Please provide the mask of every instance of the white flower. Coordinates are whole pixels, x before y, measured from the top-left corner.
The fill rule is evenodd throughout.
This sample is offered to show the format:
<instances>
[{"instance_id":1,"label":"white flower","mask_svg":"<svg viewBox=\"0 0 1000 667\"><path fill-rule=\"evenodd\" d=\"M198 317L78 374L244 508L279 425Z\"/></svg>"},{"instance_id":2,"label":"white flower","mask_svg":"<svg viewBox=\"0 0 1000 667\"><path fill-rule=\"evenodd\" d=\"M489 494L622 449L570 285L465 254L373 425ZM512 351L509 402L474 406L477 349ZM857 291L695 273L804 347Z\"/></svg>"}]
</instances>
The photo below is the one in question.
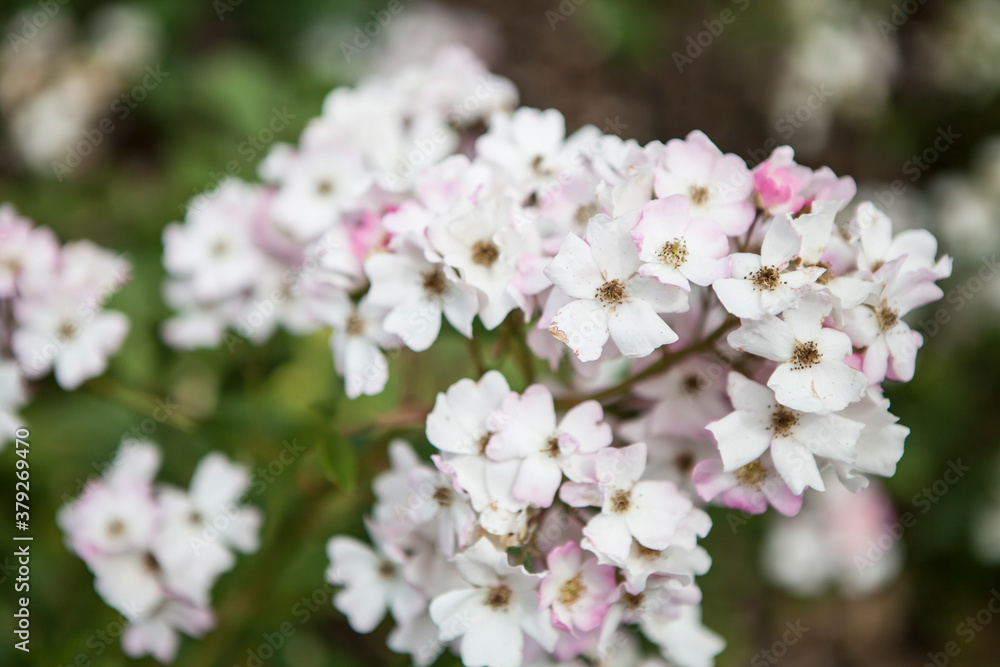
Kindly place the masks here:
<instances>
[{"instance_id":1,"label":"white flower","mask_svg":"<svg viewBox=\"0 0 1000 667\"><path fill-rule=\"evenodd\" d=\"M662 283L676 286L689 291L690 287L689 281L706 287L722 277L728 277L730 243L722 229L713 220L692 218L690 200L681 194L662 199L655 200L643 207L638 223L631 231L631 235L638 247L640 259L645 262L640 269L640 274L657 278Z\"/></svg>"},{"instance_id":2,"label":"white flower","mask_svg":"<svg viewBox=\"0 0 1000 667\"><path fill-rule=\"evenodd\" d=\"M215 626L215 618L210 609L197 607L179 599L169 599L162 602L151 616L135 620L127 626L122 636L122 644L125 654L132 658L140 658L149 654L164 664L173 662L179 647L178 630L190 636L198 638Z\"/></svg>"},{"instance_id":3,"label":"white flower","mask_svg":"<svg viewBox=\"0 0 1000 667\"><path fill-rule=\"evenodd\" d=\"M738 317L756 319L768 315L775 315L795 305L803 288L817 279L823 272L823 268L809 267L792 271L788 270L790 261L799 254L802 240L791 224L787 215L781 215L774 219L764 238L760 255L749 253L736 253L731 256L731 277L715 281L712 286L726 310Z\"/></svg>"},{"instance_id":4,"label":"white flower","mask_svg":"<svg viewBox=\"0 0 1000 667\"><path fill-rule=\"evenodd\" d=\"M249 471L242 466L231 463L226 457L218 453L210 453L199 462L187 492L169 487L162 488L158 497L162 510L162 520L152 544L152 552L163 571L166 584L173 590L183 593L188 599L203 607L209 603L209 591L219 575L232 568L236 561L230 549L250 554L259 548L259 532L263 517L258 509L237 504L250 485Z\"/></svg>"},{"instance_id":5,"label":"white flower","mask_svg":"<svg viewBox=\"0 0 1000 667\"><path fill-rule=\"evenodd\" d=\"M345 392L348 398L353 399L361 395L376 395L382 392L388 380L388 365L383 350L399 346L399 338L383 330L383 320L387 311L383 307L374 306L369 297L363 297L355 306L344 297L328 299L321 313L317 313L318 317L335 328L330 339L336 370L345 380Z\"/></svg>"},{"instance_id":6,"label":"white flower","mask_svg":"<svg viewBox=\"0 0 1000 667\"><path fill-rule=\"evenodd\" d=\"M588 522L584 529L584 534L596 552L605 554L621 564L628 558L633 538L645 548L659 551L669 547L678 529L692 509L692 502L679 492L673 482L641 480L646 462L646 446L642 442L620 449L604 449L597 454L596 473L602 500L602 511Z\"/></svg>"},{"instance_id":7,"label":"white flower","mask_svg":"<svg viewBox=\"0 0 1000 667\"><path fill-rule=\"evenodd\" d=\"M429 262L419 248L407 244L397 252L374 254L365 261L365 271L371 282L368 298L372 305L389 309L383 324L385 331L397 335L411 350L424 351L436 340L440 330L442 313L455 329L467 337L472 336L472 321L478 309L478 298L475 289L449 274L444 265Z\"/></svg>"},{"instance_id":8,"label":"white flower","mask_svg":"<svg viewBox=\"0 0 1000 667\"><path fill-rule=\"evenodd\" d=\"M565 473L571 479L582 482L588 467L592 470L594 453L611 444L613 438L610 426L603 422L603 410L597 401L588 401L574 406L557 425L552 393L542 385L532 385L520 396L513 393L506 397L499 413L493 419L500 425L486 449L486 456L497 461L515 460L520 463L512 491L515 498L543 508L551 505Z\"/></svg>"},{"instance_id":9,"label":"white flower","mask_svg":"<svg viewBox=\"0 0 1000 667\"><path fill-rule=\"evenodd\" d=\"M823 322L831 312L832 304L827 298L815 294L804 297L796 309L784 311L782 320L769 314L758 320L745 320L739 329L729 335L728 342L735 348L779 363L766 384L774 391L778 402L792 409L807 412L828 412L841 410L860 399L867 385L864 375L847 365L845 358L853 352L850 338L841 331L823 327Z\"/></svg>"},{"instance_id":10,"label":"white flower","mask_svg":"<svg viewBox=\"0 0 1000 667\"><path fill-rule=\"evenodd\" d=\"M575 300L564 306L556 313L549 327L554 336L566 343L582 361L591 361L599 358L609 335L625 357L646 357L660 346L674 342L679 338L657 313L685 311L688 307L687 293L676 287L662 284L654 278L640 276L638 272L642 263L629 233L636 223L637 212L615 219L601 214L589 221L586 242L573 234L567 235L557 255L544 272L555 285Z\"/></svg>"},{"instance_id":11,"label":"white flower","mask_svg":"<svg viewBox=\"0 0 1000 667\"><path fill-rule=\"evenodd\" d=\"M455 563L470 587L438 595L430 604L430 614L440 631L440 639L445 642L460 638L460 655L466 667L520 667L523 662L525 633L550 653L555 647L558 635L545 611L539 611L537 589L543 576L529 573L522 567L509 566L506 552L498 550L487 538L483 538L468 550L456 556Z\"/></svg>"},{"instance_id":12,"label":"white flower","mask_svg":"<svg viewBox=\"0 0 1000 667\"><path fill-rule=\"evenodd\" d=\"M23 426L23 421L17 412L25 403L27 399L23 378L18 364L12 361L0 359L0 451L6 443L14 439L16 431Z\"/></svg>"},{"instance_id":13,"label":"white flower","mask_svg":"<svg viewBox=\"0 0 1000 667\"><path fill-rule=\"evenodd\" d=\"M449 217L436 218L429 226L428 233L433 246L442 256L445 263L457 269L464 282L480 290L484 298L479 312L486 329L495 329L516 305L510 285L523 242L524 232L517 231L511 225L510 205L488 201Z\"/></svg>"},{"instance_id":14,"label":"white flower","mask_svg":"<svg viewBox=\"0 0 1000 667\"><path fill-rule=\"evenodd\" d=\"M326 575L328 582L345 586L334 598L333 605L347 616L352 629L360 633L370 633L380 624L388 608L398 623L405 623L413 619L426 608L426 601L419 591L404 580L399 567L384 555L376 552L369 546L353 538L338 535L327 542L327 553L331 563Z\"/></svg>"},{"instance_id":15,"label":"white flower","mask_svg":"<svg viewBox=\"0 0 1000 667\"><path fill-rule=\"evenodd\" d=\"M685 140L675 139L668 141L663 152L662 167L656 171L655 192L657 197L662 198L677 194L683 194L691 200L693 215L713 220L730 236L737 236L747 231L754 218L754 206L750 199L753 188L753 178L743 159L734 154L724 154L701 132L696 130L688 134Z\"/></svg>"},{"instance_id":16,"label":"white flower","mask_svg":"<svg viewBox=\"0 0 1000 667\"><path fill-rule=\"evenodd\" d=\"M737 471L756 462L769 449L778 472L795 495L800 495L807 485L822 491L825 487L814 457L818 456L852 464L856 458L856 444L864 425L841 416L830 414L823 415L800 412L779 404L771 390L735 372L729 374L728 389L735 411L726 417L707 426L717 440L725 471ZM746 476L753 474L756 470L747 468Z\"/></svg>"}]
</instances>

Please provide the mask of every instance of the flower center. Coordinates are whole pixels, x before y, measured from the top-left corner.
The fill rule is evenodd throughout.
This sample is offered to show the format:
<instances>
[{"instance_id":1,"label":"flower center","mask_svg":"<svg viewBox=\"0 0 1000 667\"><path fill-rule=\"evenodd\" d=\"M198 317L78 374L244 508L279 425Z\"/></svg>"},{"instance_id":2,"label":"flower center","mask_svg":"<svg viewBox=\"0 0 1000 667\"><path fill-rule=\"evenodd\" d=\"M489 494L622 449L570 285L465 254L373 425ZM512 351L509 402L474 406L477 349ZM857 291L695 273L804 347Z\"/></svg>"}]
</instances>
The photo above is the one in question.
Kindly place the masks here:
<instances>
[{"instance_id":1,"label":"flower center","mask_svg":"<svg viewBox=\"0 0 1000 667\"><path fill-rule=\"evenodd\" d=\"M876 316L880 330L884 332L893 328L899 321L899 312L889 307L887 303L883 300L876 309Z\"/></svg>"},{"instance_id":2,"label":"flower center","mask_svg":"<svg viewBox=\"0 0 1000 667\"><path fill-rule=\"evenodd\" d=\"M680 267L687 259L689 252L683 239L676 239L666 243L660 251L659 256L663 263L673 266L675 269Z\"/></svg>"},{"instance_id":3,"label":"flower center","mask_svg":"<svg viewBox=\"0 0 1000 667\"><path fill-rule=\"evenodd\" d=\"M319 195L325 196L329 195L333 193L335 189L334 183L331 180L325 179L317 183L316 190Z\"/></svg>"},{"instance_id":4,"label":"flower center","mask_svg":"<svg viewBox=\"0 0 1000 667\"><path fill-rule=\"evenodd\" d=\"M759 491L763 486L766 481L769 474L767 469L757 460L743 466L735 471L735 475L741 485L752 488Z\"/></svg>"},{"instance_id":5,"label":"flower center","mask_svg":"<svg viewBox=\"0 0 1000 667\"><path fill-rule=\"evenodd\" d=\"M189 522L193 525L198 526L202 525L204 520L202 514L197 511L192 511L188 517Z\"/></svg>"},{"instance_id":6,"label":"flower center","mask_svg":"<svg viewBox=\"0 0 1000 667\"><path fill-rule=\"evenodd\" d=\"M776 436L783 437L788 436L791 432L792 428L799 423L799 418L797 413L788 409L783 406L779 406L777 410L772 414L771 426Z\"/></svg>"},{"instance_id":7,"label":"flower center","mask_svg":"<svg viewBox=\"0 0 1000 667\"><path fill-rule=\"evenodd\" d=\"M59 338L65 341L71 340L76 336L77 328L73 322L66 320L61 323L58 329L58 334Z\"/></svg>"},{"instance_id":8,"label":"flower center","mask_svg":"<svg viewBox=\"0 0 1000 667\"><path fill-rule=\"evenodd\" d=\"M448 283L443 271L440 267L436 267L422 274L423 284L424 291L429 295L436 297L442 297L448 290Z\"/></svg>"},{"instance_id":9,"label":"flower center","mask_svg":"<svg viewBox=\"0 0 1000 667\"><path fill-rule=\"evenodd\" d=\"M472 261L477 264L488 267L492 265L497 259L499 255L499 250L495 244L489 240L480 240L475 243L472 249Z\"/></svg>"},{"instance_id":10,"label":"flower center","mask_svg":"<svg viewBox=\"0 0 1000 667\"><path fill-rule=\"evenodd\" d=\"M630 491L618 490L613 494L611 501L611 507L613 512L620 513L626 512L630 507L631 502L630 497Z\"/></svg>"},{"instance_id":11,"label":"flower center","mask_svg":"<svg viewBox=\"0 0 1000 667\"><path fill-rule=\"evenodd\" d=\"M705 187L692 185L689 190L689 196L693 205L698 206L704 205L709 200L709 190Z\"/></svg>"},{"instance_id":12,"label":"flower center","mask_svg":"<svg viewBox=\"0 0 1000 667\"><path fill-rule=\"evenodd\" d=\"M229 246L227 242L223 240L219 240L212 246L211 253L214 257L221 257L225 255L229 252Z\"/></svg>"},{"instance_id":13,"label":"flower center","mask_svg":"<svg viewBox=\"0 0 1000 667\"><path fill-rule=\"evenodd\" d=\"M489 590L486 602L486 606L496 609L503 609L510 605L512 595L510 590L506 585L501 585L494 587Z\"/></svg>"},{"instance_id":14,"label":"flower center","mask_svg":"<svg viewBox=\"0 0 1000 667\"><path fill-rule=\"evenodd\" d=\"M383 578L390 579L394 577L396 571L394 565L388 561L382 561L379 568L379 573Z\"/></svg>"},{"instance_id":15,"label":"flower center","mask_svg":"<svg viewBox=\"0 0 1000 667\"><path fill-rule=\"evenodd\" d=\"M575 222L582 225L587 223L590 219L600 211L596 204L590 203L591 204L581 205L576 211L574 217Z\"/></svg>"},{"instance_id":16,"label":"flower center","mask_svg":"<svg viewBox=\"0 0 1000 667\"><path fill-rule=\"evenodd\" d=\"M435 489L433 496L434 501L443 507L450 505L453 499L453 490L444 486L440 486Z\"/></svg>"},{"instance_id":17,"label":"flower center","mask_svg":"<svg viewBox=\"0 0 1000 667\"><path fill-rule=\"evenodd\" d=\"M355 313L353 313L347 318L346 328L347 334L351 336L357 336L363 334L365 327L365 321Z\"/></svg>"},{"instance_id":18,"label":"flower center","mask_svg":"<svg viewBox=\"0 0 1000 667\"><path fill-rule=\"evenodd\" d=\"M557 434L551 435L546 442L546 446L543 452L553 458L558 457L560 453L559 444L559 438Z\"/></svg>"},{"instance_id":19,"label":"flower center","mask_svg":"<svg viewBox=\"0 0 1000 667\"><path fill-rule=\"evenodd\" d=\"M767 266L763 266L756 272L752 274L750 278L755 288L767 291L773 291L778 287L780 274L779 270L775 267Z\"/></svg>"},{"instance_id":20,"label":"flower center","mask_svg":"<svg viewBox=\"0 0 1000 667\"><path fill-rule=\"evenodd\" d=\"M117 537L121 535L125 532L125 525L120 519L115 519L108 525L107 532L110 537Z\"/></svg>"},{"instance_id":21,"label":"flower center","mask_svg":"<svg viewBox=\"0 0 1000 667\"><path fill-rule=\"evenodd\" d=\"M533 191L528 195L522 203L522 207L527 208L533 208L538 207L539 203L539 198L537 192Z\"/></svg>"},{"instance_id":22,"label":"flower center","mask_svg":"<svg viewBox=\"0 0 1000 667\"><path fill-rule=\"evenodd\" d=\"M705 384L703 379L699 375L692 373L682 379L681 387L684 394L692 396L701 392Z\"/></svg>"},{"instance_id":23,"label":"flower center","mask_svg":"<svg viewBox=\"0 0 1000 667\"><path fill-rule=\"evenodd\" d=\"M149 573L156 574L161 571L161 567L155 557L150 553L148 552L143 555L143 566Z\"/></svg>"},{"instance_id":24,"label":"flower center","mask_svg":"<svg viewBox=\"0 0 1000 667\"><path fill-rule=\"evenodd\" d=\"M625 286L621 280L615 279L604 283L596 292L595 298L605 303L614 304L619 304L624 300L625 294Z\"/></svg>"},{"instance_id":25,"label":"flower center","mask_svg":"<svg viewBox=\"0 0 1000 667\"><path fill-rule=\"evenodd\" d=\"M491 433L486 433L480 437L479 442L480 455L486 456L486 450L491 438Z\"/></svg>"},{"instance_id":26,"label":"flower center","mask_svg":"<svg viewBox=\"0 0 1000 667\"><path fill-rule=\"evenodd\" d=\"M814 366L821 360L822 356L819 351L815 341L809 341L805 343L797 343L792 357L793 369L800 370Z\"/></svg>"},{"instance_id":27,"label":"flower center","mask_svg":"<svg viewBox=\"0 0 1000 667\"><path fill-rule=\"evenodd\" d=\"M645 560L653 560L657 559L661 556L661 552L653 549L649 549L636 541L635 544L638 557Z\"/></svg>"},{"instance_id":28,"label":"flower center","mask_svg":"<svg viewBox=\"0 0 1000 667\"><path fill-rule=\"evenodd\" d=\"M633 610L639 609L642 605L644 601L644 593L635 594L625 593L622 597L622 601L623 605L626 609Z\"/></svg>"},{"instance_id":29,"label":"flower center","mask_svg":"<svg viewBox=\"0 0 1000 667\"><path fill-rule=\"evenodd\" d=\"M560 590L560 600L563 605L570 606L575 602L585 593L586 587L582 581L582 574L578 574L565 583Z\"/></svg>"}]
</instances>

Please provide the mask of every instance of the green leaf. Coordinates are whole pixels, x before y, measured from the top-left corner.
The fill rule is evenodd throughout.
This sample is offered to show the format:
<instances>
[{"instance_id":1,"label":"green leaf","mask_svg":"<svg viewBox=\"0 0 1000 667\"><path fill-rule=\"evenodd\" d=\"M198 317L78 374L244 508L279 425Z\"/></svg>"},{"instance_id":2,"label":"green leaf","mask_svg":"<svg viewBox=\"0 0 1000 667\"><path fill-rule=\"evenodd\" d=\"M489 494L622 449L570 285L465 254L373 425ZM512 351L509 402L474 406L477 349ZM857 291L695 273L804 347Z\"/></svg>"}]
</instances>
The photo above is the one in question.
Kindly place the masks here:
<instances>
[{"instance_id":1,"label":"green leaf","mask_svg":"<svg viewBox=\"0 0 1000 667\"><path fill-rule=\"evenodd\" d=\"M350 440L336 433L327 433L320 436L317 445L324 474L333 482L348 492L353 491L358 465L356 454Z\"/></svg>"}]
</instances>

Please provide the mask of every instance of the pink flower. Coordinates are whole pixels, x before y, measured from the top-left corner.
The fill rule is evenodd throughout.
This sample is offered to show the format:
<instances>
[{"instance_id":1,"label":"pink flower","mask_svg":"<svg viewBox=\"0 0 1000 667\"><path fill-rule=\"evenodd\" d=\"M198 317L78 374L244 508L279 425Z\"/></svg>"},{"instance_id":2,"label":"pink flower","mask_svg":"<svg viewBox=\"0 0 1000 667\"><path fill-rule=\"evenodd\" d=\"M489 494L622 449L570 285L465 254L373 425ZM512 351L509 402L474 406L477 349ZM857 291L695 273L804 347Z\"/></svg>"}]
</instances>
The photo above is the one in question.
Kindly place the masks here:
<instances>
[{"instance_id":1,"label":"pink flower","mask_svg":"<svg viewBox=\"0 0 1000 667\"><path fill-rule=\"evenodd\" d=\"M560 629L573 634L594 630L601 624L608 609L617 597L618 591L614 567L600 565L595 558L585 559L583 552L577 542L569 542L552 550L547 557L548 573L542 581L539 591L541 609L551 609L553 624Z\"/></svg>"}]
</instances>

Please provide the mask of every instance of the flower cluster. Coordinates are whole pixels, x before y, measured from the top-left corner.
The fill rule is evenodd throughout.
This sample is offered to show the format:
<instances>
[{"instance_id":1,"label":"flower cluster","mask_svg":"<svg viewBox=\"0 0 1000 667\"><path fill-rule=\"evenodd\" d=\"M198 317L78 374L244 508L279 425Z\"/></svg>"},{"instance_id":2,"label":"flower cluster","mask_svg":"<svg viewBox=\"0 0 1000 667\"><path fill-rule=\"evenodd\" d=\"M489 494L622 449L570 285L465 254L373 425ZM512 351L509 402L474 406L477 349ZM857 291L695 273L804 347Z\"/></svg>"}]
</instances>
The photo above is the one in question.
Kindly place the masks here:
<instances>
[{"instance_id":1,"label":"flower cluster","mask_svg":"<svg viewBox=\"0 0 1000 667\"><path fill-rule=\"evenodd\" d=\"M358 632L371 632L389 611L397 626L389 637L390 649L411 654L417 665L429 665L449 642L467 665L533 665L551 655L558 660L636 658L638 643L624 628L635 626L677 665L707 665L724 643L700 624L700 591L692 578L709 570L710 556L695 542L708 533L712 522L670 478L670 470L648 458L645 443L612 448L613 434L597 401L579 403L558 419L551 391L541 385L531 385L522 393L512 392L502 374L491 370L478 381L461 380L439 396L427 420L427 437L438 450L433 468L421 462L407 443L398 440L391 445L392 469L376 478L374 488L378 498L368 528L375 550L350 537L335 536L329 543L330 581L346 586L333 601ZM507 550L516 550L520 562L512 565Z\"/></svg>"},{"instance_id":2,"label":"flower cluster","mask_svg":"<svg viewBox=\"0 0 1000 667\"><path fill-rule=\"evenodd\" d=\"M709 665L722 642L700 625L695 577L708 569L709 558L696 544L712 523L700 507L709 502L760 514L773 505L781 514L797 514L806 488L825 491L824 470L851 492L867 486L867 475L892 476L908 432L888 410L881 383L911 380L922 338L903 321L908 312L943 296L936 282L951 274L951 259L937 259L937 240L926 230L895 232L885 214L868 201L854 206L855 181L796 163L791 147L780 147L752 170L738 155L724 153L701 132L644 146L587 126L569 136L559 111L511 107L516 93L465 52L451 49L431 63L333 92L296 147L275 148L262 165L263 186L230 182L193 203L187 221L166 232L167 297L181 312L163 331L175 346L219 345L229 328L258 341L280 324L293 333L329 326L335 361L349 397L381 393L389 376L386 352L401 347L426 352L441 334L444 319L471 343L475 318L489 331L506 322L504 348L519 350L525 390L516 394L497 371L460 382L439 397L426 422L427 439L439 450L430 468L403 445L394 445L394 469L375 482L379 501L368 527L375 550L344 536L331 541L331 580L345 586L336 603L358 631L371 631L389 610L397 624L388 644L426 664L449 642L469 665L518 665L540 660L604 659L613 650L639 650L621 627L634 624L674 664ZM531 384L545 361L552 373L543 384Z\"/></svg>"},{"instance_id":3,"label":"flower cluster","mask_svg":"<svg viewBox=\"0 0 1000 667\"><path fill-rule=\"evenodd\" d=\"M0 443L11 438L20 421L16 411L27 399L24 381L39 379L53 370L57 383L66 390L76 389L86 380L104 373L109 357L119 349L129 328L128 320L122 313L104 310L103 305L109 296L128 282L132 271L125 260L85 240L60 245L52 231L18 215L11 204L1 204L0 209Z\"/></svg>"},{"instance_id":4,"label":"flower cluster","mask_svg":"<svg viewBox=\"0 0 1000 667\"><path fill-rule=\"evenodd\" d=\"M154 486L153 480L160 463L160 450L150 442L123 441L113 463L101 478L88 484L79 498L62 507L57 517L70 549L84 561L95 576L95 590L128 621L122 636L122 647L131 658L150 654L162 663L172 662L179 647L178 631L197 638L214 627L215 619L210 606L210 592L218 576L235 566L235 552L252 553L259 549L258 536L263 517L258 509L238 503L250 484L249 471L212 452L199 462L187 491L167 485Z\"/></svg>"}]
</instances>

